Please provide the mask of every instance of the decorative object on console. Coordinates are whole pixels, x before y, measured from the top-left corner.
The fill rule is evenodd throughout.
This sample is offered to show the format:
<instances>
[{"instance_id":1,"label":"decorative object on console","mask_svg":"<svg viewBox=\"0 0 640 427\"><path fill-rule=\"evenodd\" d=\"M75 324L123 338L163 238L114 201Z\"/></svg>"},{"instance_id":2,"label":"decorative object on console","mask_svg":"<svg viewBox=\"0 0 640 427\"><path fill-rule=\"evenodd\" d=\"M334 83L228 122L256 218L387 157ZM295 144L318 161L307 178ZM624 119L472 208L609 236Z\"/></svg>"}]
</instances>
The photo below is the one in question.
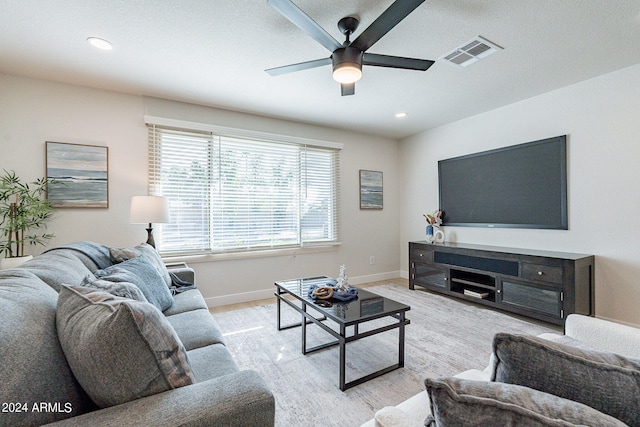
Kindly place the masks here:
<instances>
[{"instance_id":1,"label":"decorative object on console","mask_svg":"<svg viewBox=\"0 0 640 427\"><path fill-rule=\"evenodd\" d=\"M433 243L434 239L434 227L431 225L427 225L426 228L426 241L429 243Z\"/></svg>"},{"instance_id":2,"label":"decorative object on console","mask_svg":"<svg viewBox=\"0 0 640 427\"><path fill-rule=\"evenodd\" d=\"M442 223L442 211L437 210L430 214L423 214L427 222L426 231L426 241L429 243L438 242L440 243L444 241L444 235L443 231L437 234L435 228L439 228Z\"/></svg>"},{"instance_id":3,"label":"decorative object on console","mask_svg":"<svg viewBox=\"0 0 640 427\"><path fill-rule=\"evenodd\" d=\"M46 166L47 176L51 181L48 186L47 197L55 208L108 208L108 147L46 141Z\"/></svg>"},{"instance_id":4,"label":"decorative object on console","mask_svg":"<svg viewBox=\"0 0 640 427\"><path fill-rule=\"evenodd\" d=\"M155 244L152 225L154 223L168 223L170 218L169 213L169 202L166 197L158 196L133 196L131 201L130 216L130 223L134 224L139 223L149 223L147 230L148 234L148 238L146 243L155 248Z\"/></svg>"},{"instance_id":5,"label":"decorative object on console","mask_svg":"<svg viewBox=\"0 0 640 427\"><path fill-rule=\"evenodd\" d=\"M20 178L16 176L15 171L5 171L0 180L0 239L0 250L5 256L0 262L1 269L14 267L31 259L32 255L25 255L24 250L25 242L31 245L43 245L54 235L49 233L33 233L32 230L46 228L46 222L52 215L53 209L46 197L48 179L42 178L30 183L21 182Z\"/></svg>"}]
</instances>

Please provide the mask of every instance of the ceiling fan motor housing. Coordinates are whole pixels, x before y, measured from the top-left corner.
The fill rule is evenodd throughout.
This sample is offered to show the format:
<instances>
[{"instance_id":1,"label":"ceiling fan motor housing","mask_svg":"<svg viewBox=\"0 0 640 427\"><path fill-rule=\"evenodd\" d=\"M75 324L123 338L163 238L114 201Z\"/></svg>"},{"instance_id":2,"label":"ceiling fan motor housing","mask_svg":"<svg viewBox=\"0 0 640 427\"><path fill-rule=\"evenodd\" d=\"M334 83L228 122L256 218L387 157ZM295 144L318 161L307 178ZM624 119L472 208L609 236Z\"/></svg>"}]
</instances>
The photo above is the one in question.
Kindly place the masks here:
<instances>
[{"instance_id":1,"label":"ceiling fan motor housing","mask_svg":"<svg viewBox=\"0 0 640 427\"><path fill-rule=\"evenodd\" d=\"M334 72L337 66L344 66L349 65L361 69L362 65L363 52L358 49L351 47L337 48L332 54L331 56Z\"/></svg>"},{"instance_id":2,"label":"ceiling fan motor housing","mask_svg":"<svg viewBox=\"0 0 640 427\"><path fill-rule=\"evenodd\" d=\"M332 53L331 57L333 68L333 76L335 80L341 83L353 83L358 80L359 80L362 75L362 66L363 52L358 49L351 47L338 48Z\"/></svg>"}]
</instances>

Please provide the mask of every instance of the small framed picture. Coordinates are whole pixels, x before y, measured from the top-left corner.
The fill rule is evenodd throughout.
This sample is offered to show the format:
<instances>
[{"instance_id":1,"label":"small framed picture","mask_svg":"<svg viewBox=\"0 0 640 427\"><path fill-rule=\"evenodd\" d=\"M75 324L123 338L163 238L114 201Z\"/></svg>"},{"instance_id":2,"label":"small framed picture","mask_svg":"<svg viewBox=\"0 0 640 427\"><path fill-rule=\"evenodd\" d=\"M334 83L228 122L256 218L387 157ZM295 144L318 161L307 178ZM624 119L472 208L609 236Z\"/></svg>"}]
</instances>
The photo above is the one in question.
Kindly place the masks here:
<instances>
[{"instance_id":1,"label":"small framed picture","mask_svg":"<svg viewBox=\"0 0 640 427\"><path fill-rule=\"evenodd\" d=\"M108 147L46 141L46 175L49 180L47 198L55 208L108 208Z\"/></svg>"},{"instance_id":2,"label":"small framed picture","mask_svg":"<svg viewBox=\"0 0 640 427\"><path fill-rule=\"evenodd\" d=\"M379 171L359 170L360 176L359 182L360 186L360 209L383 209L383 172Z\"/></svg>"}]
</instances>

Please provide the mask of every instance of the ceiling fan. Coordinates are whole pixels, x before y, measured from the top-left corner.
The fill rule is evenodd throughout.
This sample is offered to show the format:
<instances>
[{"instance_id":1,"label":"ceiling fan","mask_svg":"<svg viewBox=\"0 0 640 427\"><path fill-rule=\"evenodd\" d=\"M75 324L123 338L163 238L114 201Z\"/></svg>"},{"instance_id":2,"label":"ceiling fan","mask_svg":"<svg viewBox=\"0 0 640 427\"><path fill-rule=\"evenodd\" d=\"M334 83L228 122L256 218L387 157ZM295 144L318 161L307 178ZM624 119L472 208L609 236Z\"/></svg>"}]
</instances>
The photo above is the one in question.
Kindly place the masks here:
<instances>
[{"instance_id":1,"label":"ceiling fan","mask_svg":"<svg viewBox=\"0 0 640 427\"><path fill-rule=\"evenodd\" d=\"M273 68L264 71L273 76L289 73L331 64L333 68L333 78L341 84L341 96L354 95L355 91L355 84L362 76L362 66L366 65L424 71L435 63L429 60L374 54L365 52L381 38L414 10L426 0L397 0L386 9L376 20L353 41L349 41L351 34L357 29L359 22L358 18L351 16L343 17L338 23L338 28L346 37L345 42L341 44L300 9L290 0L268 0L268 4L299 28L331 52L331 57Z\"/></svg>"}]
</instances>

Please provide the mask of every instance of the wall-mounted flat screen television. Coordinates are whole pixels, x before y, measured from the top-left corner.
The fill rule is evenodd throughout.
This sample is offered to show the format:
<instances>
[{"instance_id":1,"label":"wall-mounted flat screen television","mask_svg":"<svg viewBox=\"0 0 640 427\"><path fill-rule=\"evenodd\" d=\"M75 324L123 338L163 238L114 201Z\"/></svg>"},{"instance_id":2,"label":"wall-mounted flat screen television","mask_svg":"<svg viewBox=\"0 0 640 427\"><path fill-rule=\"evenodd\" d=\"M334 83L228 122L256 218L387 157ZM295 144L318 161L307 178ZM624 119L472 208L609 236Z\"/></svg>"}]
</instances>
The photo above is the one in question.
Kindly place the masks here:
<instances>
[{"instance_id":1,"label":"wall-mounted flat screen television","mask_svg":"<svg viewBox=\"0 0 640 427\"><path fill-rule=\"evenodd\" d=\"M443 224L454 226L531 228L540 229L568 229L566 135L438 161L439 184L439 207L443 212Z\"/></svg>"}]
</instances>

